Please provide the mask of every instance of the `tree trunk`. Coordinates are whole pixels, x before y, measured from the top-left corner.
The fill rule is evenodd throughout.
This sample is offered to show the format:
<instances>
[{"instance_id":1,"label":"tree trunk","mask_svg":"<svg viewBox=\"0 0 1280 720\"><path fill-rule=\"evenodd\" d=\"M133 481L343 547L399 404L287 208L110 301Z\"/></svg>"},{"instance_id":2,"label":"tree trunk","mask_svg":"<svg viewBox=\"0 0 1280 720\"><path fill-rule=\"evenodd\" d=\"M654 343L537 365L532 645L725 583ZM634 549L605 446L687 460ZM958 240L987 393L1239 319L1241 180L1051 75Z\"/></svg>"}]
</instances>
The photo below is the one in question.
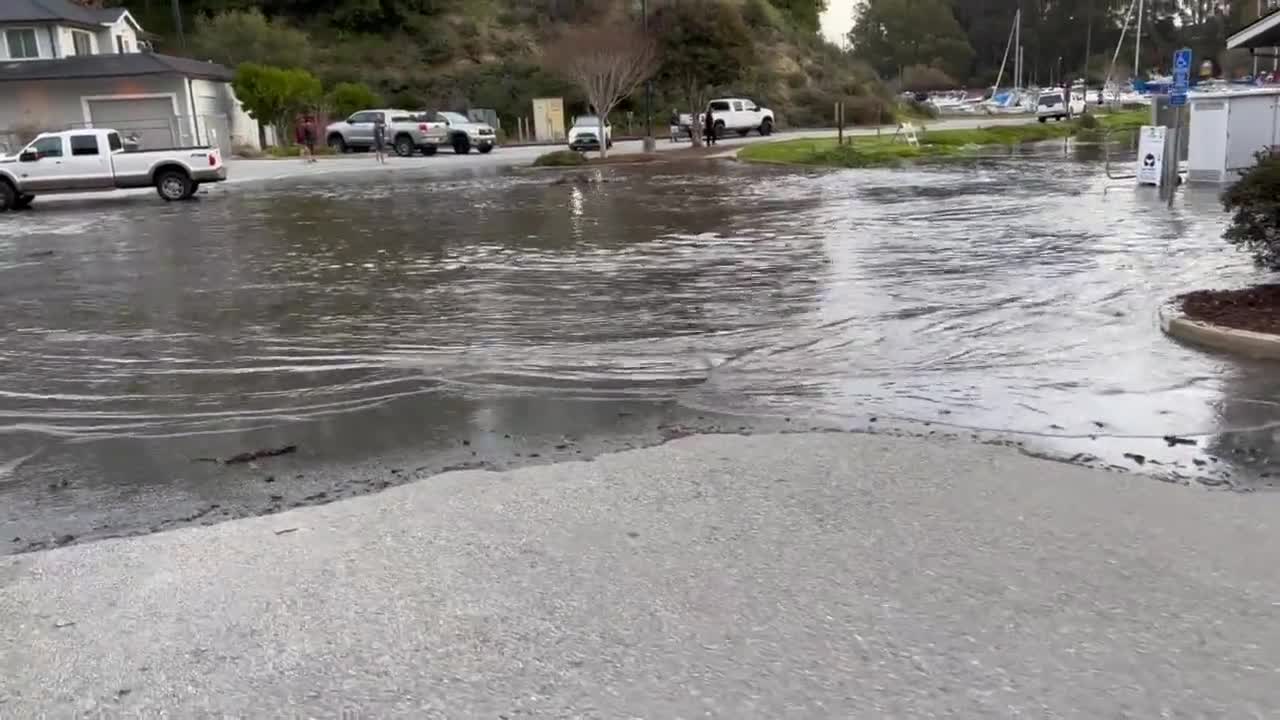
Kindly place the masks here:
<instances>
[{"instance_id":1,"label":"tree trunk","mask_svg":"<svg viewBox=\"0 0 1280 720\"><path fill-rule=\"evenodd\" d=\"M692 147L697 148L703 147L702 134L702 123L698 114L699 102L703 99L702 94L699 90L700 84L696 79L689 78L686 85L687 99L691 116L690 132Z\"/></svg>"},{"instance_id":2,"label":"tree trunk","mask_svg":"<svg viewBox=\"0 0 1280 720\"><path fill-rule=\"evenodd\" d=\"M606 114L602 113L597 115L599 126L600 155L601 159L607 158L608 148L608 137L606 133L607 120L606 119Z\"/></svg>"}]
</instances>

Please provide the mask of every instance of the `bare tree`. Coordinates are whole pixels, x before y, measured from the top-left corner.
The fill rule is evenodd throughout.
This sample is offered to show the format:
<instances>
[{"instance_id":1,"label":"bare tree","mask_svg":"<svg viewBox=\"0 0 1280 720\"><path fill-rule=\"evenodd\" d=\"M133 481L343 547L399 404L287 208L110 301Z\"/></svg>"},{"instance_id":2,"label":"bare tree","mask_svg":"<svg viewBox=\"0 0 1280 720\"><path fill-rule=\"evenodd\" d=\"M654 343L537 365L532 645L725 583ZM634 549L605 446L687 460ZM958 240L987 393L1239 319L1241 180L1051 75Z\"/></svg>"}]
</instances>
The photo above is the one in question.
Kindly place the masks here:
<instances>
[{"instance_id":1,"label":"bare tree","mask_svg":"<svg viewBox=\"0 0 1280 720\"><path fill-rule=\"evenodd\" d=\"M543 64L580 87L598 118L601 157L607 157L606 123L609 113L655 72L658 65L657 43L634 24L615 19L599 24L571 26L565 29L543 53Z\"/></svg>"}]
</instances>

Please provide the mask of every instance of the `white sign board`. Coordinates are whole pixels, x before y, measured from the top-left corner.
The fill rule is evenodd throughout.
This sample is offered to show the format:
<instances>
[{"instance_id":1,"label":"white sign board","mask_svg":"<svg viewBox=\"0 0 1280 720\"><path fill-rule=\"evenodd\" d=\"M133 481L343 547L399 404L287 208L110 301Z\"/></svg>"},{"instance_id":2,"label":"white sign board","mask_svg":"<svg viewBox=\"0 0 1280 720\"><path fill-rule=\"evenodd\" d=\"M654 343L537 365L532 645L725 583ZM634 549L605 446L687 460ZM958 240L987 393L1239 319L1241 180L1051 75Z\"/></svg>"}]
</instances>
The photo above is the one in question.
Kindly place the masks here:
<instances>
[{"instance_id":1,"label":"white sign board","mask_svg":"<svg viewBox=\"0 0 1280 720\"><path fill-rule=\"evenodd\" d=\"M1163 156L1165 148L1166 126L1143 126L1140 131L1140 135L1136 165L1136 176L1138 184L1161 186L1163 171Z\"/></svg>"}]
</instances>

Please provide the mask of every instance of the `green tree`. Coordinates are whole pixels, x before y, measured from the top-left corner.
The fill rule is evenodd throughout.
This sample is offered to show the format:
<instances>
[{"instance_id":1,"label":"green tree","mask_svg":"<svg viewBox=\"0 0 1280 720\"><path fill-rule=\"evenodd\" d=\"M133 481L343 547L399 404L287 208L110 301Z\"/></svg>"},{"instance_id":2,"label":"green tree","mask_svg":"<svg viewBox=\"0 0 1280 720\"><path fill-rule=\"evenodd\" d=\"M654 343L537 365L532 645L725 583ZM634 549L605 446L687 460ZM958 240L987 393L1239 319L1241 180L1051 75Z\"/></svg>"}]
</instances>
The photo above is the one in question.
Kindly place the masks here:
<instances>
[{"instance_id":1,"label":"green tree","mask_svg":"<svg viewBox=\"0 0 1280 720\"><path fill-rule=\"evenodd\" d=\"M947 0L864 0L854 27L848 35L854 52L873 66L884 76L899 76L905 68L915 65L933 66L949 74L967 77L970 63L974 53Z\"/></svg>"},{"instance_id":2,"label":"green tree","mask_svg":"<svg viewBox=\"0 0 1280 720\"><path fill-rule=\"evenodd\" d=\"M334 117L345 118L360 110L379 106L382 102L380 96L367 86L362 83L352 82L341 82L334 86L327 95L327 104Z\"/></svg>"},{"instance_id":3,"label":"green tree","mask_svg":"<svg viewBox=\"0 0 1280 720\"><path fill-rule=\"evenodd\" d=\"M217 62L234 67L246 62L281 67L304 67L309 63L311 43L307 33L292 27L280 19L269 20L256 8L246 10L235 10L211 16L197 16L191 39L191 54L198 58Z\"/></svg>"},{"instance_id":4,"label":"green tree","mask_svg":"<svg viewBox=\"0 0 1280 720\"><path fill-rule=\"evenodd\" d=\"M696 115L704 109L713 90L739 82L748 66L755 62L755 49L750 30L736 7L723 0L686 0L660 7L652 18L662 49L662 63L657 76L669 89L671 95L682 99L688 110ZM693 138L695 146L700 144L699 134L695 132Z\"/></svg>"},{"instance_id":5,"label":"green tree","mask_svg":"<svg viewBox=\"0 0 1280 720\"><path fill-rule=\"evenodd\" d=\"M771 0L772 4L784 12L792 21L798 29L812 33L818 32L820 28L820 17L827 7L827 0Z\"/></svg>"},{"instance_id":6,"label":"green tree","mask_svg":"<svg viewBox=\"0 0 1280 720\"><path fill-rule=\"evenodd\" d=\"M249 63L244 63L237 67L232 84L237 97L250 115L260 123L275 126L278 138L287 145L291 137L290 129L294 118L301 112L319 103L322 98L321 82L304 69L286 69Z\"/></svg>"}]
</instances>

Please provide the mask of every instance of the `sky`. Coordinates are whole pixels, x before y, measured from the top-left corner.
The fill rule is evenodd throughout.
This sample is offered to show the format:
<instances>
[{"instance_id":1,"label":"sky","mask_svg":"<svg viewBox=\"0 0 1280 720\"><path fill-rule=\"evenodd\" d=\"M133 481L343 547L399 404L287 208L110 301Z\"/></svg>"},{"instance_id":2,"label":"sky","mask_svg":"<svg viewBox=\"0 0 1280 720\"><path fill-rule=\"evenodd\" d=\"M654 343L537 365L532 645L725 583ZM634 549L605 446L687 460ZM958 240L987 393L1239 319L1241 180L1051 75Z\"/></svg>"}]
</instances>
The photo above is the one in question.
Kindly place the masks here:
<instances>
[{"instance_id":1,"label":"sky","mask_svg":"<svg viewBox=\"0 0 1280 720\"><path fill-rule=\"evenodd\" d=\"M853 13L855 0L829 0L827 9L821 17L823 34L835 44L842 44L843 38L851 28L853 23Z\"/></svg>"}]
</instances>

